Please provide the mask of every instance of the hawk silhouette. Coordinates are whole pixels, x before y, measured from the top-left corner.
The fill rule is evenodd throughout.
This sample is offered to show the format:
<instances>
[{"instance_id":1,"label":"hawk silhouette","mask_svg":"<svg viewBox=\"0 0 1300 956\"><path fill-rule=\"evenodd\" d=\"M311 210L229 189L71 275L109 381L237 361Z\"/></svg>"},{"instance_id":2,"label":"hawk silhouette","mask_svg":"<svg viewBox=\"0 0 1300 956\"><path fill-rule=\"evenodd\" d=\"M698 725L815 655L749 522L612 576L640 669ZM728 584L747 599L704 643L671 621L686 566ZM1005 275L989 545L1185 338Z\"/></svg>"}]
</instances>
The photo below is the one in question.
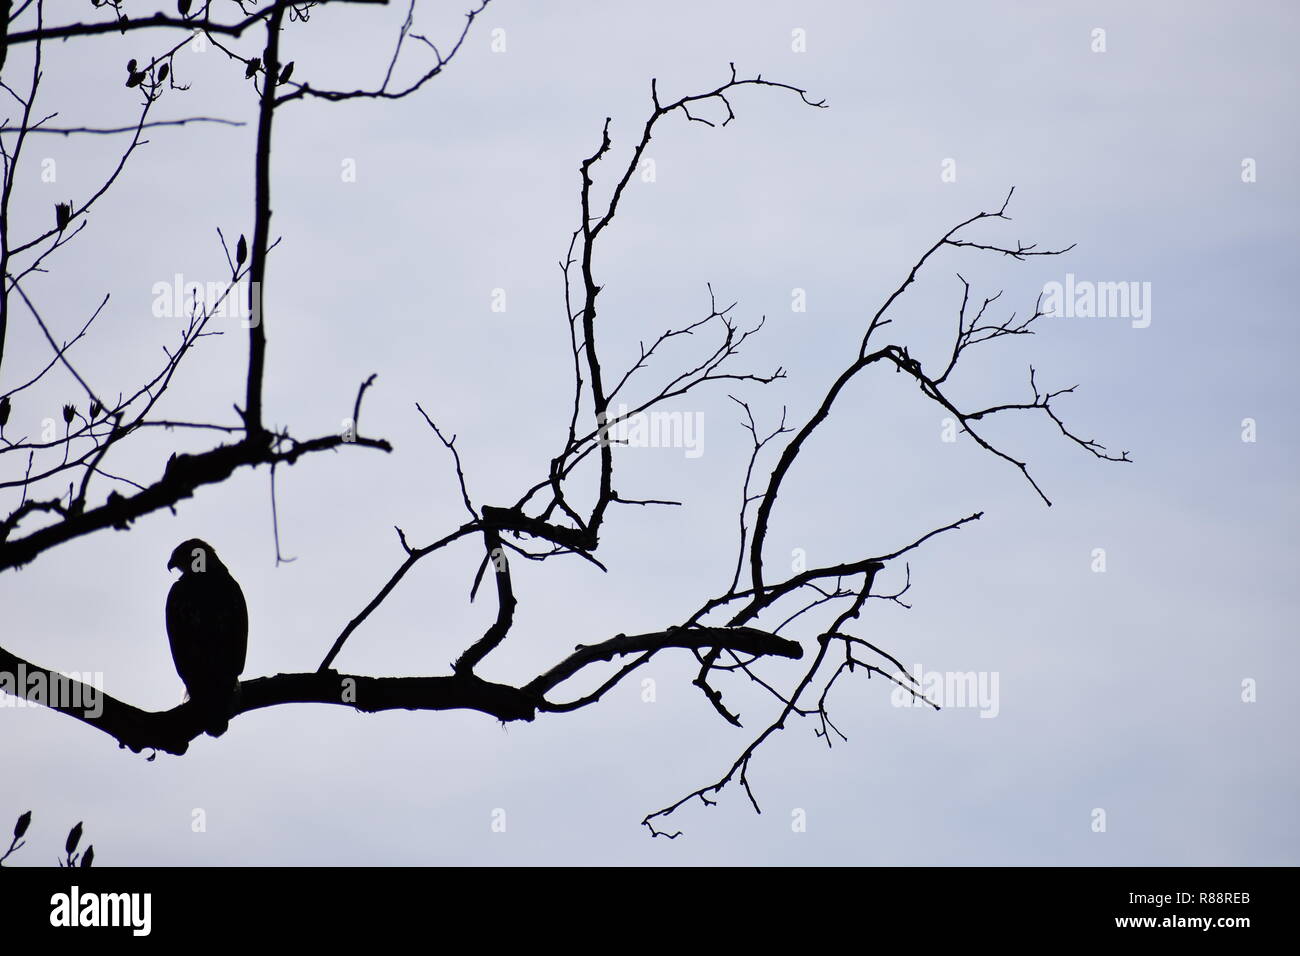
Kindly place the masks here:
<instances>
[{"instance_id":1,"label":"hawk silhouette","mask_svg":"<svg viewBox=\"0 0 1300 956\"><path fill-rule=\"evenodd\" d=\"M167 567L182 572L172 586L166 603L166 625L175 666L205 731L214 738L225 732L235 701L239 676L245 664L248 627L247 607L242 590L210 545L198 538L185 540L173 550Z\"/></svg>"}]
</instances>

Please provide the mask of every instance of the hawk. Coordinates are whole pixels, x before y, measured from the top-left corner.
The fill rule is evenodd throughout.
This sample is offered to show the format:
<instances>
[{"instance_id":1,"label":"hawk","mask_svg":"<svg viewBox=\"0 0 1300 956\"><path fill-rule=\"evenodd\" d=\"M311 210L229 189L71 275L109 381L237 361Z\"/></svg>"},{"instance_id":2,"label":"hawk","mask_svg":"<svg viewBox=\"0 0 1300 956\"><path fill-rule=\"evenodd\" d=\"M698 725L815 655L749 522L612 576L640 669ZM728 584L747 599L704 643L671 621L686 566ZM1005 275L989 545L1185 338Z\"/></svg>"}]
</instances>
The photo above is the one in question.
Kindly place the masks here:
<instances>
[{"instance_id":1,"label":"hawk","mask_svg":"<svg viewBox=\"0 0 1300 956\"><path fill-rule=\"evenodd\" d=\"M167 567L182 572L169 591L166 607L166 624L173 661L205 731L214 738L224 733L235 702L238 680L245 663L248 627L247 607L242 590L210 545L199 538L185 540L172 551Z\"/></svg>"}]
</instances>

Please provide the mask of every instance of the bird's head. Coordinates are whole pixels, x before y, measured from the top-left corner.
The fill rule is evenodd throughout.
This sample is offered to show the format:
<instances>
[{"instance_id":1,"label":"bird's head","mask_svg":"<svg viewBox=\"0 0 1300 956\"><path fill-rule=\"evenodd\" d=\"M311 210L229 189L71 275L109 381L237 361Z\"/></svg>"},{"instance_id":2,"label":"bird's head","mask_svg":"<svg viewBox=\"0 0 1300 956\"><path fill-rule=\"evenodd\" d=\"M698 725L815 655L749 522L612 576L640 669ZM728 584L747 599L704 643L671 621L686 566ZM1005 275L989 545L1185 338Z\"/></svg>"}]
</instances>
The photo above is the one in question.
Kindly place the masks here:
<instances>
[{"instance_id":1,"label":"bird's head","mask_svg":"<svg viewBox=\"0 0 1300 956\"><path fill-rule=\"evenodd\" d=\"M208 566L219 567L220 563L212 546L199 538L192 538L181 543L173 550L167 566L168 570L180 570L183 574L191 570L196 571L205 570Z\"/></svg>"}]
</instances>

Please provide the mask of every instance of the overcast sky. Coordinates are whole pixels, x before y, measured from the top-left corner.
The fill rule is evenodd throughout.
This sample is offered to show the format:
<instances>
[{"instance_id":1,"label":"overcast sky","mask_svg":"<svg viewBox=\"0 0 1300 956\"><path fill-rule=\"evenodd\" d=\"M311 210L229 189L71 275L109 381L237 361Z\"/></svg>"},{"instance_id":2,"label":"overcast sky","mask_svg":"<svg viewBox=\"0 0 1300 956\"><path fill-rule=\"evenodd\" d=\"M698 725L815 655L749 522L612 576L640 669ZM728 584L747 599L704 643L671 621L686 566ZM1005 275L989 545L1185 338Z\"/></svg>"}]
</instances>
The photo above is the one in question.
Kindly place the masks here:
<instances>
[{"instance_id":1,"label":"overcast sky","mask_svg":"<svg viewBox=\"0 0 1300 956\"><path fill-rule=\"evenodd\" d=\"M480 713L357 713L342 707L289 705L238 716L225 736L149 762L75 720L33 707L0 711L0 822L35 811L22 863L48 863L78 819L102 864L599 863L698 864L1294 864L1300 861L1297 700L1284 680L1297 669L1295 291L1297 176L1295 9L1287 3L539 3L493 0L445 74L398 103L294 103L280 111L273 159L275 248L269 264L267 419L305 436L337 430L363 377L378 371L361 423L397 449L318 455L277 473L282 550L298 560L276 568L266 471L248 472L121 532L79 539L0 579L3 646L48 668L102 674L108 692L136 706L164 710L182 700L163 625L170 549L189 536L207 538L245 588L251 621L246 677L314 669L338 632L400 563L394 524L423 545L461 524L464 511L446 453L414 409L416 400L457 439L475 501L507 505L543 473L567 429L568 345L558 261L578 220L578 168L610 116L614 153L596 183L606 189L646 120L652 76L665 100L715 87L736 70L798 85L831 108L816 111L777 89L740 89L726 129L666 118L650 149L654 181L636 176L597 260L603 345L613 368L635 359L637 342L708 314L707 282L745 324L767 317L740 364L789 378L742 392L764 423L803 422L852 354L871 315L939 235L1015 190L1009 222L980 226L976 239L1078 246L1066 256L1019 263L961 248L938 253L898 305L893 339L936 363L956 323L963 274L976 296L1023 315L1049 282L1138 282L1146 317L1045 318L1039 332L971 352L952 388L971 407L1025 399L1030 364L1044 387L1080 386L1058 409L1080 435L1131 453L1132 464L1098 462L1038 417L991 424L988 433L1030 466L1054 505L1047 508L1013 467L964 440L944 443L940 410L884 369L854 385L783 488L768 544L768 562L826 564L889 551L976 510L984 519L913 554L909 610L873 601L858 628L912 669L996 678L996 708L897 708L886 682L853 675L835 686L830 713L850 739L829 749L802 720L762 747L748 771L762 815L733 787L711 809L692 802L671 820L681 840L650 839L640 817L718 778L777 710L742 682L722 683L746 727L725 725L696 688L688 652L654 659L655 701L630 679L594 708L505 726ZM672 405L704 422L700 448L621 449L616 487L625 496L682 499L682 508L613 510L601 539L608 575L572 558L513 568L520 605L514 634L479 670L492 680L525 681L578 644L673 624L729 583L747 438L722 386ZM104 392L126 391L161 360L180 326L151 312L156 282L217 280L226 268L216 232L251 234L252 125L155 129L77 238L30 285L60 339L73 335L106 292L113 297L76 359ZM426 559L345 647L338 668L374 675L444 673L495 612L466 600L481 546L471 542ZM131 123L139 94L124 87L126 59L153 56L177 37L140 31L46 47L40 106L67 126ZM374 85L382 79L406 2L379 9L339 4L285 30L282 53L314 87ZM23 236L49 227L55 201L86 199L113 164L122 137L29 141L11 221ZM246 339L205 338L167 402L167 417L229 421L242 394ZM212 48L176 59L190 93L165 95L155 115L255 119L254 89ZM48 362L50 346L19 312L6 347L0 392ZM112 463L150 481L174 448L202 449L211 437L155 435ZM16 402L9 434L34 430L77 392L66 376ZM421 0L414 28L447 49L465 7ZM645 389L709 345L690 340L646 373ZM788 689L805 665L773 661L763 674ZM13 52L4 80L25 83L31 49ZM428 51L411 44L397 75L414 76ZM901 587L904 568L890 565L880 585ZM48 23L74 15L48 3Z\"/></svg>"}]
</instances>

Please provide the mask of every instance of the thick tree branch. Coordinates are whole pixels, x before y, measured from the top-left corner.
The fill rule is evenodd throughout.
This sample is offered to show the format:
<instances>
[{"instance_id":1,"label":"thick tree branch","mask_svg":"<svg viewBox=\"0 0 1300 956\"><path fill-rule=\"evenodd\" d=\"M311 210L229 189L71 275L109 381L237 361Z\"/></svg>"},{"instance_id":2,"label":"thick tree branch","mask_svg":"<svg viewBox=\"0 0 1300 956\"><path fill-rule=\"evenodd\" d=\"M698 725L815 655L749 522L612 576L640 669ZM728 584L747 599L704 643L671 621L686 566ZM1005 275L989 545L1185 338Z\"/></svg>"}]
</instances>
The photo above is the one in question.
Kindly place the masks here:
<instances>
[{"instance_id":1,"label":"thick tree branch","mask_svg":"<svg viewBox=\"0 0 1300 956\"><path fill-rule=\"evenodd\" d=\"M412 677L375 677L319 671L307 673L290 673L241 681L232 716L289 703L312 703L340 705L371 713L387 710L476 710L505 721L534 719L537 702L518 689L468 676ZM59 687L43 700L31 689L18 695L46 705L113 736L120 745L137 752L148 749L184 755L190 742L204 733L204 720L185 703L166 711L143 711L86 685L36 665L0 648L0 672L28 682L23 686ZM79 707L66 702L79 701Z\"/></svg>"},{"instance_id":2,"label":"thick tree branch","mask_svg":"<svg viewBox=\"0 0 1300 956\"><path fill-rule=\"evenodd\" d=\"M250 27L272 14L283 14L289 7L302 5L303 0L275 0L275 2L253 12L238 22L226 24L199 17L180 17L159 12L145 17L130 18L122 16L114 20L94 23L76 23L53 27L40 27L34 30L22 31L9 34L8 43L12 45L49 40L59 40L155 28L173 28L187 31L202 30L208 33L239 37ZM386 5L389 0L314 0L314 2L341 2L361 4Z\"/></svg>"},{"instance_id":3,"label":"thick tree branch","mask_svg":"<svg viewBox=\"0 0 1300 956\"><path fill-rule=\"evenodd\" d=\"M291 441L279 451L269 435L260 440L250 437L236 443L223 445L196 455L174 455L168 463L161 479L128 498L111 491L104 505L69 516L57 523L37 530L20 538L0 543L0 571L21 567L48 549L87 534L108 528L126 530L135 519L154 511L169 507L193 495L199 487L219 483L229 478L238 468L266 464L292 464L305 454L351 445L391 451L391 446L385 440L331 435L299 442Z\"/></svg>"},{"instance_id":4,"label":"thick tree branch","mask_svg":"<svg viewBox=\"0 0 1300 956\"><path fill-rule=\"evenodd\" d=\"M350 706L367 713L388 710L476 710L505 721L532 721L539 711L569 709L550 705L543 698L545 692L592 664L630 653L720 645L755 654L771 654L798 659L803 649L795 642L747 628L735 629L675 629L634 636L621 635L593 646L580 646L572 655L522 688L486 681L465 671L449 676L413 677L378 677L344 674L326 669L305 673L290 673L241 681L231 716L290 703L314 703ZM32 663L0 647L0 689L14 689L19 696L47 706L105 732L133 751L152 749L175 754L185 754L189 743L204 732L205 721L186 704L157 713L136 708L81 682Z\"/></svg>"},{"instance_id":5,"label":"thick tree branch","mask_svg":"<svg viewBox=\"0 0 1300 956\"><path fill-rule=\"evenodd\" d=\"M543 695L576 674L591 663L612 660L617 656L673 648L687 648L698 649L718 647L759 655L769 655L798 659L802 657L803 649L797 642L775 636L765 631L744 627L730 628L698 627L694 628L674 628L663 631L634 635L619 635L596 645L578 645L570 656L526 685L524 690Z\"/></svg>"}]
</instances>

